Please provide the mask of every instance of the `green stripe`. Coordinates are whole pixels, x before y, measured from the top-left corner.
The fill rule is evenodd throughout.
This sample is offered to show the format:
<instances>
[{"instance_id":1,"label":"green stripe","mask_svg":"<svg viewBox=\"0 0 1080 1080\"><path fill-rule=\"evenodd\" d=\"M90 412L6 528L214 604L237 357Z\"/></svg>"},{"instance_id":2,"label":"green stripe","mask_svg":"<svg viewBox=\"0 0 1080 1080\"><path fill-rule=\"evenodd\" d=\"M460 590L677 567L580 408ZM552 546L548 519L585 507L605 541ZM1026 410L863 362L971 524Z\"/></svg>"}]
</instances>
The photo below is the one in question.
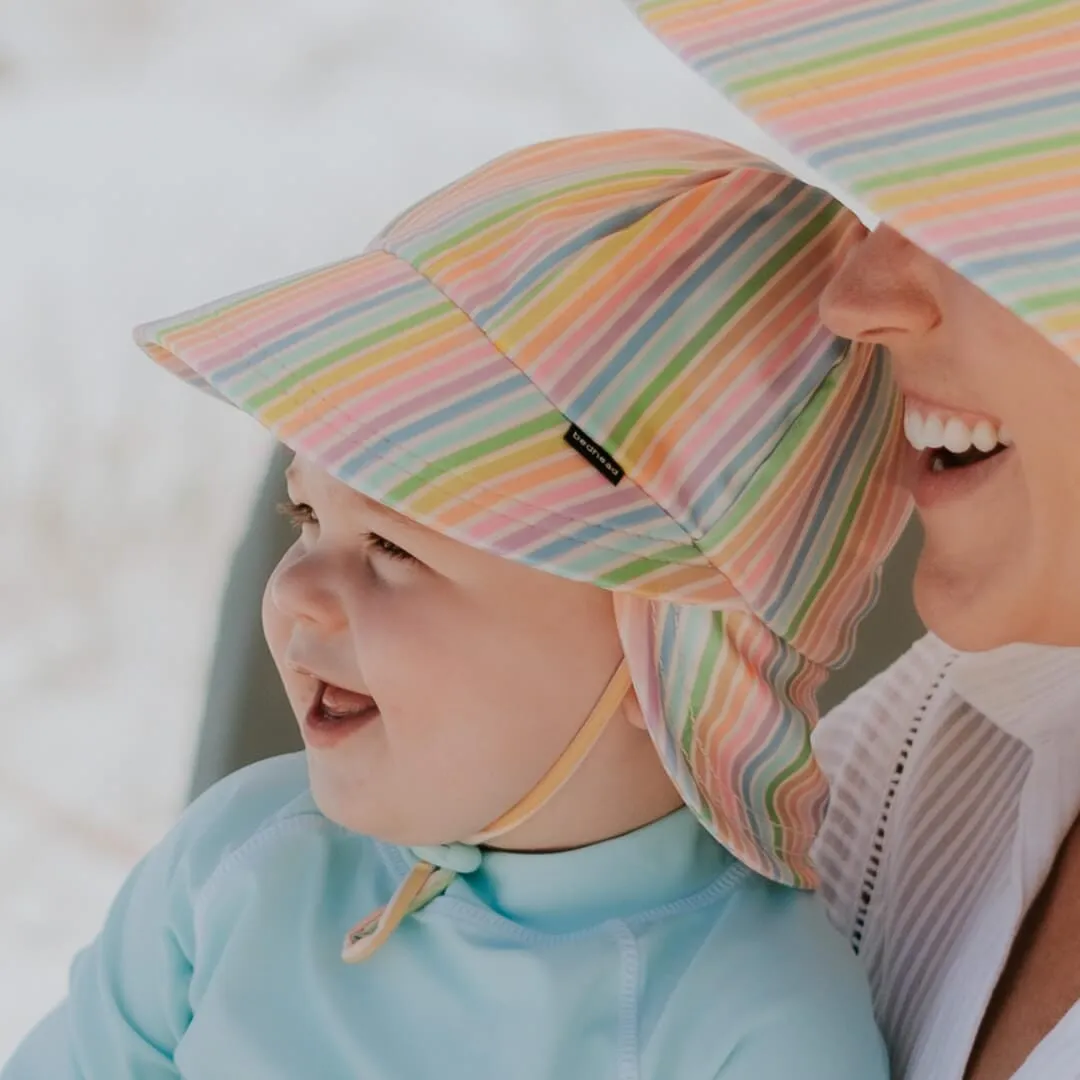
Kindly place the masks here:
<instances>
[{"instance_id":1,"label":"green stripe","mask_svg":"<svg viewBox=\"0 0 1080 1080\"><path fill-rule=\"evenodd\" d=\"M722 614L717 613L719 617L714 620L715 631L710 634L704 651L699 659L697 672L691 692L690 706L692 718L696 719L701 713L706 699L711 679L719 657L724 637L723 627L724 621Z\"/></svg>"},{"instance_id":2,"label":"green stripe","mask_svg":"<svg viewBox=\"0 0 1080 1080\"><path fill-rule=\"evenodd\" d=\"M808 223L749 278L640 393L611 432L609 451L616 455L632 430L639 422L651 404L695 360L699 358L705 345L782 270L785 265L800 251L811 243L844 209L841 204L830 200Z\"/></svg>"},{"instance_id":3,"label":"green stripe","mask_svg":"<svg viewBox=\"0 0 1080 1080\"><path fill-rule=\"evenodd\" d=\"M738 529L748 514L756 508L760 499L772 485L778 472L782 470L802 445L807 429L813 426L821 412L825 409L834 390L838 374L832 370L821 382L802 409L786 430L720 521L701 538L700 545L704 550L710 550Z\"/></svg>"},{"instance_id":4,"label":"green stripe","mask_svg":"<svg viewBox=\"0 0 1080 1080\"><path fill-rule=\"evenodd\" d=\"M293 370L287 375L241 403L244 409L257 410L293 388L302 381L335 363L403 333L408 332L457 310L450 302L441 300L432 306L419 311L370 333L351 340L328 353L322 355Z\"/></svg>"},{"instance_id":5,"label":"green stripe","mask_svg":"<svg viewBox=\"0 0 1080 1080\"><path fill-rule=\"evenodd\" d=\"M802 76L860 59L882 54L904 46L930 42L958 33L1006 21L1013 18L1074 2L1072 0L1025 0L1001 11L968 16L934 27L929 27L889 37L877 42L872 42L733 82L726 87L732 94L740 94L792 76Z\"/></svg>"},{"instance_id":6,"label":"green stripe","mask_svg":"<svg viewBox=\"0 0 1080 1080\"><path fill-rule=\"evenodd\" d=\"M654 556L648 556L625 563L606 573L596 582L603 587L614 589L622 587L656 570L658 562L677 564L683 564L695 559L700 559L701 553L696 546L690 544L665 548L665 558L660 560Z\"/></svg>"},{"instance_id":7,"label":"green stripe","mask_svg":"<svg viewBox=\"0 0 1080 1080\"><path fill-rule=\"evenodd\" d=\"M912 181L931 178L952 172L1001 163L1006 161L1080 145L1080 130L1011 145L998 145L980 152L932 162L925 165L883 174L864 181L853 181L852 188L860 194Z\"/></svg>"},{"instance_id":8,"label":"green stripe","mask_svg":"<svg viewBox=\"0 0 1080 1080\"><path fill-rule=\"evenodd\" d=\"M772 845L775 852L785 852L787 845L783 825L778 821L779 815L776 810L776 798L778 790L792 778L804 770L811 761L812 752L810 739L808 733L804 735L800 752L785 768L781 770L767 786L765 792L766 819L772 822ZM760 820L760 814L752 812L751 817L755 820ZM791 709L796 709L792 703ZM788 684L792 681L789 677Z\"/></svg>"},{"instance_id":9,"label":"green stripe","mask_svg":"<svg viewBox=\"0 0 1080 1080\"><path fill-rule=\"evenodd\" d=\"M596 188L609 188L614 178L611 174L554 189L545 190L541 193L481 219L462 231L455 232L433 247L425 249L411 257L409 261L422 262L435 258L489 228L536 206L548 204L564 195ZM619 179L693 175L693 170L686 168L651 168L618 173Z\"/></svg>"},{"instance_id":10,"label":"green stripe","mask_svg":"<svg viewBox=\"0 0 1080 1080\"><path fill-rule=\"evenodd\" d=\"M867 487L882 449L882 444L888 436L885 432L877 441L857 482L854 490L844 501L846 509L841 519L841 528L836 532L834 540L812 584L806 591L802 602L785 629L785 638L793 638L798 634L815 600L825 585L835 566L850 533L856 513L862 505ZM877 388L876 381L873 391L876 396Z\"/></svg>"},{"instance_id":11,"label":"green stripe","mask_svg":"<svg viewBox=\"0 0 1080 1080\"><path fill-rule=\"evenodd\" d=\"M680 742L682 751L688 762L692 761L693 741L699 715L706 696L711 676L716 666L724 638L724 614L716 611L713 627L698 662L697 674L691 689L689 708L682 731Z\"/></svg>"},{"instance_id":12,"label":"green stripe","mask_svg":"<svg viewBox=\"0 0 1080 1080\"><path fill-rule=\"evenodd\" d=\"M427 484L445 474L472 464L488 455L567 423L561 413L549 412L480 441L464 447L433 462L387 493L386 498L388 503L404 501Z\"/></svg>"},{"instance_id":13,"label":"green stripe","mask_svg":"<svg viewBox=\"0 0 1080 1080\"><path fill-rule=\"evenodd\" d=\"M1075 288L1048 293L1044 293L1030 299L1018 301L1016 305L1017 314L1025 314L1048 310L1067 305L1080 303L1080 288Z\"/></svg>"}]
</instances>

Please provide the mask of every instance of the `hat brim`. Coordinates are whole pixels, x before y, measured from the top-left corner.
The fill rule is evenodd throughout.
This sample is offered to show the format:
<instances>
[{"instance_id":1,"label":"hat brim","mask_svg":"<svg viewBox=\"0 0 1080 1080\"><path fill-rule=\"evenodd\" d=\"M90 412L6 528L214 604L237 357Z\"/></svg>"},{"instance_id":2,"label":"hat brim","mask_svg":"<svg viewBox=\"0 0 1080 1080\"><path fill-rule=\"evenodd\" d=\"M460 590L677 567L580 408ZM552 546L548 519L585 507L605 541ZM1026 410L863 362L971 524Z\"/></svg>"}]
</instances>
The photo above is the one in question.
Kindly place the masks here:
<instances>
[{"instance_id":1,"label":"hat brim","mask_svg":"<svg viewBox=\"0 0 1080 1080\"><path fill-rule=\"evenodd\" d=\"M248 291L136 329L136 342L165 369L252 415L285 445L363 494L455 539L555 574L642 596L716 605L734 600L735 592L696 548L688 534L627 476L614 485L565 441L570 422L452 301L406 261L378 249L346 261Z\"/></svg>"},{"instance_id":2,"label":"hat brim","mask_svg":"<svg viewBox=\"0 0 1080 1080\"><path fill-rule=\"evenodd\" d=\"M1016 4L1006 0L912 0L902 5L874 0L829 0L808 5L774 0L626 0L650 30L778 142L827 179L852 208L869 210L1018 315L1074 360L1080 362L1080 130L1076 121L1080 90L1080 29L1073 4Z\"/></svg>"}]
</instances>

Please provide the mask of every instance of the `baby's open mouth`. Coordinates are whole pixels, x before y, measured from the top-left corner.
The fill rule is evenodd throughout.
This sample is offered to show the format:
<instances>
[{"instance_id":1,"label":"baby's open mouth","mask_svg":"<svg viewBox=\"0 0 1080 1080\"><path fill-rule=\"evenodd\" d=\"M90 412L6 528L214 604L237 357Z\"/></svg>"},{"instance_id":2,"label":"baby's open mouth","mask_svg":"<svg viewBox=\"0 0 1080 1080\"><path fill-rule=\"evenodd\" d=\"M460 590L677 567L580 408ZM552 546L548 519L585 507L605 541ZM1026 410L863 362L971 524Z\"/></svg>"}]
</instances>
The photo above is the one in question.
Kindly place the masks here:
<instances>
[{"instance_id":1,"label":"baby's open mouth","mask_svg":"<svg viewBox=\"0 0 1080 1080\"><path fill-rule=\"evenodd\" d=\"M344 736L378 716L379 712L375 699L370 696L330 684L320 683L305 719L305 731L306 741L328 745L337 738Z\"/></svg>"},{"instance_id":2,"label":"baby's open mouth","mask_svg":"<svg viewBox=\"0 0 1080 1080\"><path fill-rule=\"evenodd\" d=\"M376 708L374 699L367 695L354 692L329 684L323 683L316 700L321 715L328 720L341 720L354 718Z\"/></svg>"}]
</instances>

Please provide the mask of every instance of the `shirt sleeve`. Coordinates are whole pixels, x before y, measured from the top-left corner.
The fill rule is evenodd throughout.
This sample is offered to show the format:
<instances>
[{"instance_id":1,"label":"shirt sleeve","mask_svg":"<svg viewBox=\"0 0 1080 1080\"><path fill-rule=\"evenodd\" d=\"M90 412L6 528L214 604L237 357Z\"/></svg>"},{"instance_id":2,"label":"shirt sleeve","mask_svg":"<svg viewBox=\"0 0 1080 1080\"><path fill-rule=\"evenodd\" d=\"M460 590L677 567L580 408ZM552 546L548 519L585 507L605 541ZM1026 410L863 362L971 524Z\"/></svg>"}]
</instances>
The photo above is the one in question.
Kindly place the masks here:
<instances>
[{"instance_id":1,"label":"shirt sleeve","mask_svg":"<svg viewBox=\"0 0 1080 1080\"><path fill-rule=\"evenodd\" d=\"M739 1035L726 1045L714 1075L721 1080L888 1080L889 1066L885 1044L875 1020L869 984L858 958L830 925L820 897L761 882L756 893L748 891L742 918L727 929L740 941L757 940L754 956L731 953L727 967L732 1001L728 1011L738 1010ZM765 903L773 904L765 921L757 915Z\"/></svg>"},{"instance_id":2,"label":"shirt sleeve","mask_svg":"<svg viewBox=\"0 0 1080 1080\"><path fill-rule=\"evenodd\" d=\"M716 1075L716 1080L841 1080L888 1080L890 1073L886 1048L866 1003L853 1014L843 1015L837 1008L836 987L821 987L822 1007L804 999L796 1009L780 1008L761 1028L744 1038Z\"/></svg>"},{"instance_id":3,"label":"shirt sleeve","mask_svg":"<svg viewBox=\"0 0 1080 1080\"><path fill-rule=\"evenodd\" d=\"M134 868L113 903L99 936L72 962L67 999L33 1030L0 1072L0 1080L176 1080L180 1075L173 1057L192 1019L190 992L195 951L195 908L200 889L228 854L260 829L263 823L306 783L302 761L293 756L253 766L230 776L195 801L167 837Z\"/></svg>"},{"instance_id":4,"label":"shirt sleeve","mask_svg":"<svg viewBox=\"0 0 1080 1080\"><path fill-rule=\"evenodd\" d=\"M173 921L177 902L172 837L138 864L119 893L96 940L77 956L72 966L67 1000L33 1030L0 1074L0 1080L173 1080L180 1075L173 1062L173 1051L191 1019L187 995L192 965Z\"/></svg>"}]
</instances>

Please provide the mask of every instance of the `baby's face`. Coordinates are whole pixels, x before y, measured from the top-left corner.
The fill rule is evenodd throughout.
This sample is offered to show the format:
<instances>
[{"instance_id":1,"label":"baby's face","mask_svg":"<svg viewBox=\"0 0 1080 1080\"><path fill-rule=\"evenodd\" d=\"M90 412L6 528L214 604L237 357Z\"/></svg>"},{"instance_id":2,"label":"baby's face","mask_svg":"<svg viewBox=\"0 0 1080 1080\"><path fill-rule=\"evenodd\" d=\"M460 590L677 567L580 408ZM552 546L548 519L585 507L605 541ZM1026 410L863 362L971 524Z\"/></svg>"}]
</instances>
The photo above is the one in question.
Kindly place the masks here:
<instances>
[{"instance_id":1,"label":"baby's face","mask_svg":"<svg viewBox=\"0 0 1080 1080\"><path fill-rule=\"evenodd\" d=\"M268 581L263 604L264 631L306 743L313 794L323 813L351 829L407 846L463 840L489 824L529 791L559 756L590 712L622 656L610 595L594 586L566 581L470 548L416 524L358 494L323 471L297 458L287 472L291 508L301 532Z\"/></svg>"}]
</instances>

